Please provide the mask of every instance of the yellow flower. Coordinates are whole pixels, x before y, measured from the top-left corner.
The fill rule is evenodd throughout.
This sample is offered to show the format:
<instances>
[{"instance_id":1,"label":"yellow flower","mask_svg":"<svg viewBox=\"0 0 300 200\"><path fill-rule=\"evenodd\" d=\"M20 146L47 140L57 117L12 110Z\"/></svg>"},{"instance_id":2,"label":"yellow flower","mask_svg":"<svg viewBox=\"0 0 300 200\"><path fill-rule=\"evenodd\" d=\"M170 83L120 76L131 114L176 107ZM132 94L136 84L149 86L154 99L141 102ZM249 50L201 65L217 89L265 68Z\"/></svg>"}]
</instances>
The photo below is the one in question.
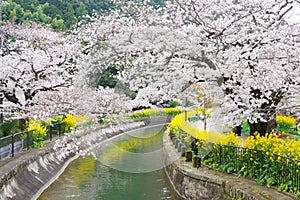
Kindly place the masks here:
<instances>
[{"instance_id":1,"label":"yellow flower","mask_svg":"<svg viewBox=\"0 0 300 200\"><path fill-rule=\"evenodd\" d=\"M63 122L67 125L71 127L75 127L76 121L76 119L74 115L70 114L66 114L66 116L63 120Z\"/></svg>"},{"instance_id":2,"label":"yellow flower","mask_svg":"<svg viewBox=\"0 0 300 200\"><path fill-rule=\"evenodd\" d=\"M280 161L281 159L280 155L277 160Z\"/></svg>"},{"instance_id":3,"label":"yellow flower","mask_svg":"<svg viewBox=\"0 0 300 200\"><path fill-rule=\"evenodd\" d=\"M27 125L27 130L30 131L35 131L45 136L46 136L47 130L48 129L44 126L43 126L41 121L39 120L35 120L31 119L31 121L30 119Z\"/></svg>"},{"instance_id":4,"label":"yellow flower","mask_svg":"<svg viewBox=\"0 0 300 200\"><path fill-rule=\"evenodd\" d=\"M288 116L278 115L277 117L276 115L276 120L278 124L284 124L290 126L296 126L297 122L297 119L293 117Z\"/></svg>"},{"instance_id":5,"label":"yellow flower","mask_svg":"<svg viewBox=\"0 0 300 200\"><path fill-rule=\"evenodd\" d=\"M246 148L253 149L256 151L263 151L268 156L270 161L274 162L274 156L276 155L280 156L275 160L281 161L283 157L288 157L294 161L300 160L300 140L298 141L290 139L286 139L284 140L276 136L275 132L273 132L264 136L257 134L247 137L247 139L243 139L236 137L234 133L228 133L224 134L207 131L200 130L196 127L186 122L186 118L196 115L193 111L176 115L168 126L170 129L177 130L180 128L192 136L202 140L205 140L216 144L223 145L238 146ZM297 164L300 166L300 163Z\"/></svg>"},{"instance_id":6,"label":"yellow flower","mask_svg":"<svg viewBox=\"0 0 300 200\"><path fill-rule=\"evenodd\" d=\"M31 132L32 139L33 143L33 147L40 147L44 145L44 138L47 134L47 129L43 123L39 120L35 120L31 119L27 124L27 130Z\"/></svg>"}]
</instances>

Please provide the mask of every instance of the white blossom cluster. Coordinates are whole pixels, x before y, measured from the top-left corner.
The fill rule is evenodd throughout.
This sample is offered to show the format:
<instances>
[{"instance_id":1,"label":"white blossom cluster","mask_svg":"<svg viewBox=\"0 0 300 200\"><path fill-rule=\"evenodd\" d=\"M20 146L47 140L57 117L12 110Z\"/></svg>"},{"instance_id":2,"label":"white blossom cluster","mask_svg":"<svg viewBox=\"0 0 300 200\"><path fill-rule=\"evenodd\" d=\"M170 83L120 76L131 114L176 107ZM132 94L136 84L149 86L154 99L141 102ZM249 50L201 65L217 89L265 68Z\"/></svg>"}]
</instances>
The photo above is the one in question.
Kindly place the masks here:
<instances>
[{"instance_id":1,"label":"white blossom cluster","mask_svg":"<svg viewBox=\"0 0 300 200\"><path fill-rule=\"evenodd\" d=\"M156 9L143 2L127 1L115 1L119 8L103 15L90 16L80 22L70 35L66 37L42 27L34 25L20 28L7 25L5 31L11 35L16 35L18 39L11 41L1 49L0 72L0 90L22 110L28 111L31 105L37 106L35 110L43 110L42 115L47 115L47 110L73 110L77 109L81 112L110 112L117 108L125 109L162 103L172 99L184 103L184 98L196 95L188 89L193 83L204 81L215 84L206 92L212 101L217 101L226 117L226 121L232 124L239 124L243 118L252 123L273 120L276 113L288 110L299 112L299 106L286 107L290 97L299 98L300 76L299 58L300 46L300 20L289 21L296 8L299 8L299 1L295 0L284 1L272 0L255 1L251 0L236 1L202 0L176 0L166 2L166 6ZM91 74L103 73L106 69L113 66L120 71L118 78L129 85L131 90L137 92L136 100L130 101L122 95L113 95L111 90L100 88L91 88Z\"/></svg>"},{"instance_id":2,"label":"white blossom cluster","mask_svg":"<svg viewBox=\"0 0 300 200\"><path fill-rule=\"evenodd\" d=\"M166 7L155 9L140 3L126 2L122 10L109 15L93 18L94 23L83 26L80 31L88 42L90 37L99 39L94 41L92 47L99 45L99 57L93 57L94 69L114 65L124 68L119 78L129 83L132 90L139 92L136 100L147 106L146 101L158 103L168 99L175 99L185 95L182 91L192 83L202 79L209 81L221 80L222 94L218 94L218 102L222 98L221 107L226 115L226 121L238 125L242 119L247 119L252 123L274 119L276 113L285 109L284 100L299 93L300 79L299 74L300 30L299 21L290 23L287 18L299 5L299 1L279 1L275 0L261 1L246 0L242 1L197 0L197 1L184 0L167 3ZM221 90L217 90L209 93L216 93ZM93 47L96 56L97 49ZM110 30L110 35L106 32Z\"/></svg>"},{"instance_id":3,"label":"white blossom cluster","mask_svg":"<svg viewBox=\"0 0 300 200\"><path fill-rule=\"evenodd\" d=\"M13 111L12 117L21 118L44 118L48 116L69 113L80 114L99 113L106 113L110 112L110 105L113 95L113 91L102 88L92 88L80 83L85 83L86 81L81 79L82 69L78 64L84 56L78 49L78 44L68 37L63 36L62 34L40 25L34 24L14 25L7 22L2 30L6 39L3 46L0 50L0 87L1 95L6 101L1 106L6 117L6 112Z\"/></svg>"}]
</instances>

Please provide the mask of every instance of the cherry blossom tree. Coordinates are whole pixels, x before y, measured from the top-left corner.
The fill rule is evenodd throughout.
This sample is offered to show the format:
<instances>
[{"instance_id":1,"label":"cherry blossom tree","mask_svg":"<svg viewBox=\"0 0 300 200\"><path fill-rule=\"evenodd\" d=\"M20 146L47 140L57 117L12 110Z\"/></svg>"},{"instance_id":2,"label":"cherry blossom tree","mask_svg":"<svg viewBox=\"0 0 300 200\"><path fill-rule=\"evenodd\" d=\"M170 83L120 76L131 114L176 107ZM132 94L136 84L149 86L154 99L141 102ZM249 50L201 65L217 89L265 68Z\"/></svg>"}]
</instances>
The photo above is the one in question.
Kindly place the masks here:
<instances>
[{"instance_id":1,"label":"cherry blossom tree","mask_svg":"<svg viewBox=\"0 0 300 200\"><path fill-rule=\"evenodd\" d=\"M105 113L110 112L110 105L112 98L112 91L101 88L92 88L84 84L86 81L81 80L80 71L82 69L79 64L84 57L78 46L79 44L58 32L54 32L50 29L37 24L30 23L19 26L11 24L5 24L3 32L6 39L0 53L0 90L4 97L9 103L9 107L4 109L15 112L11 117L24 118L31 117L40 118L44 118L50 115L55 115L69 113Z\"/></svg>"},{"instance_id":2,"label":"cherry blossom tree","mask_svg":"<svg viewBox=\"0 0 300 200\"><path fill-rule=\"evenodd\" d=\"M89 115L105 115L112 112L114 108L112 103L114 94L112 89L96 88L92 88L88 87L82 88L77 87L73 86L67 87L61 87L53 91L43 91L34 96L32 105L28 109L28 113L35 118L44 119L50 116L63 115L67 113Z\"/></svg>"},{"instance_id":3,"label":"cherry blossom tree","mask_svg":"<svg viewBox=\"0 0 300 200\"><path fill-rule=\"evenodd\" d=\"M127 25L137 23L132 19L116 17L120 12L117 11L110 16L96 16L92 19L93 23L85 24L76 30L77 40L81 41L86 44L86 49L82 51L88 52L87 60L85 62L87 74L101 73L111 66L116 66L121 72L119 78L130 86L130 89L139 93L133 103L138 106L149 103L154 104L160 104L171 99L182 100L178 94L191 84L196 79L203 79L202 74L197 77L194 74L196 67L204 67L201 71L206 73L206 77L213 76L216 68L212 62L205 56L189 55L189 50L196 52L201 50L194 42L192 37L178 31L174 33L168 28L164 27L150 27L142 25L132 25L135 27L129 30ZM179 46L177 41L185 41ZM117 90L123 86L117 85Z\"/></svg>"},{"instance_id":4,"label":"cherry blossom tree","mask_svg":"<svg viewBox=\"0 0 300 200\"><path fill-rule=\"evenodd\" d=\"M257 131L263 134L270 131L274 127L275 115L280 109L285 109L280 106L283 99L291 95L299 93L299 86L300 80L297 75L299 72L299 23L291 25L285 20L285 16L293 9L293 6L299 5L299 1L285 1L281 2L275 1L218 1L204 2L178 1L177 3L183 11L183 17L186 21L191 23L202 31L202 37L199 35L203 42L205 51L214 56L214 61L220 70L224 81L222 87L225 93L224 102L221 106L227 112L227 121L240 124L242 119L247 119L250 123L251 134ZM187 12L189 8L193 8L191 12ZM174 10L178 8L173 7Z\"/></svg>"},{"instance_id":5,"label":"cherry blossom tree","mask_svg":"<svg viewBox=\"0 0 300 200\"><path fill-rule=\"evenodd\" d=\"M10 24L6 24L4 32L7 39L4 43L4 45L1 50L0 65L1 74L0 81L0 89L6 99L15 105L17 110L21 110L26 111L26 108L32 104L33 97L40 91L46 91L55 90L55 88L70 86L72 77L75 72L74 63L70 54L71 50L70 46L63 37L47 28L35 24L19 26Z\"/></svg>"},{"instance_id":6,"label":"cherry blossom tree","mask_svg":"<svg viewBox=\"0 0 300 200\"><path fill-rule=\"evenodd\" d=\"M299 94L300 81L299 76L299 22L290 23L286 17L299 5L299 1L293 0L279 1L275 0L257 1L248 0L242 1L235 0L227 1L212 0L208 1L175 0L166 3L165 7L154 9L145 3L127 2L123 3L121 8L104 16L93 16L87 20L91 23L82 22L76 30L77 39L86 43L86 51L91 57L88 67L89 70L102 70L111 65L119 66L121 70L120 79L130 84L131 89L139 92L138 96L143 101L147 100L154 104L166 99L178 98L186 94L181 93L192 83L204 80L217 82L224 93L209 91L217 93L222 100L221 107L226 115L225 121L232 126L239 125L244 119L250 123L251 134L257 131L263 134L273 128L276 113L284 109L283 100L292 95Z\"/></svg>"},{"instance_id":7,"label":"cherry blossom tree","mask_svg":"<svg viewBox=\"0 0 300 200\"><path fill-rule=\"evenodd\" d=\"M41 95L54 97L53 91L59 91L56 102L66 102L73 111L75 103L71 100L78 99L73 91L90 91L94 83L95 74L100 74L110 67L118 68L120 72L118 78L127 84L137 94L136 98L125 107L130 108L141 105L149 106L173 99L183 102L184 96L193 95L187 88L194 83L204 81L215 84L205 91L213 100L217 100L226 116L225 121L232 126L239 125L243 119L250 123L251 134L256 131L264 133L272 128L276 113L286 109L284 101L290 97L299 94L299 36L299 21L291 23L288 19L295 7L299 6L299 1L294 0L278 1L274 0L258 1L220 1L216 0L206 1L175 0L166 3L166 7L154 8L148 5L147 1L139 2L115 2L120 8L103 15L95 15L87 18L79 23L70 36L66 37L42 27L18 27L6 25L4 31L9 41L1 50L1 93L20 110L29 111L30 106L47 105L52 103L41 102ZM110 90L106 90L109 100L112 96ZM124 85L117 85L116 91L121 90ZM96 102L97 96L90 95ZM63 87L70 88L63 92Z\"/></svg>"}]
</instances>

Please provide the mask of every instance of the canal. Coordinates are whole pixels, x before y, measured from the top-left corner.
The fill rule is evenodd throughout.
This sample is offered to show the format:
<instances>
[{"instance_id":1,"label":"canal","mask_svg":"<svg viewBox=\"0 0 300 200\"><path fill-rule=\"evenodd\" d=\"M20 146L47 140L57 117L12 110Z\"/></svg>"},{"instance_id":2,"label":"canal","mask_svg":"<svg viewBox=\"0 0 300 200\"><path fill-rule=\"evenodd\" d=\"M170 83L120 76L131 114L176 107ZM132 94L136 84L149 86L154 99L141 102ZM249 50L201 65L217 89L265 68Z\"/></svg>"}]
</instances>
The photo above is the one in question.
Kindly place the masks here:
<instances>
[{"instance_id":1,"label":"canal","mask_svg":"<svg viewBox=\"0 0 300 200\"><path fill-rule=\"evenodd\" d=\"M39 198L39 200L67 199L84 200L157 200L169 199L176 200L180 199L173 190L163 169L162 156L162 138L165 128L164 126L149 127L127 132L111 140L107 141L92 151L95 156L90 156L82 157L72 162L61 176L46 190L42 194Z\"/></svg>"}]
</instances>

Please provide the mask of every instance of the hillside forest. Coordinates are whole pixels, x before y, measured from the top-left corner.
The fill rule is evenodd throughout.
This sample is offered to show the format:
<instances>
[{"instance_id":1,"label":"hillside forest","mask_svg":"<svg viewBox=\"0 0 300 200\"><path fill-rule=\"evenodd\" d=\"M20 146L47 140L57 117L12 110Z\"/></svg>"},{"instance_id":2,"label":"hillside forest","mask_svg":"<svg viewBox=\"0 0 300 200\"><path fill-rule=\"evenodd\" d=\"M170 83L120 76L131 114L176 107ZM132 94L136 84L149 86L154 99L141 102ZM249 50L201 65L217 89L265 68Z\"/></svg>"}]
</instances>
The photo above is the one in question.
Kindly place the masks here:
<instances>
[{"instance_id":1,"label":"hillside forest","mask_svg":"<svg viewBox=\"0 0 300 200\"><path fill-rule=\"evenodd\" d=\"M92 15L94 12L99 13L107 12L112 9L115 9L115 6L112 0L52 0L7 0L6 3L2 5L2 20L9 20L15 23L22 23L27 20L41 23L45 25L50 25L53 29L61 31L69 29L80 20L81 17L87 15ZM151 0L150 4L157 6L163 5L163 0ZM0 0L0 5L5 1Z\"/></svg>"}]
</instances>

